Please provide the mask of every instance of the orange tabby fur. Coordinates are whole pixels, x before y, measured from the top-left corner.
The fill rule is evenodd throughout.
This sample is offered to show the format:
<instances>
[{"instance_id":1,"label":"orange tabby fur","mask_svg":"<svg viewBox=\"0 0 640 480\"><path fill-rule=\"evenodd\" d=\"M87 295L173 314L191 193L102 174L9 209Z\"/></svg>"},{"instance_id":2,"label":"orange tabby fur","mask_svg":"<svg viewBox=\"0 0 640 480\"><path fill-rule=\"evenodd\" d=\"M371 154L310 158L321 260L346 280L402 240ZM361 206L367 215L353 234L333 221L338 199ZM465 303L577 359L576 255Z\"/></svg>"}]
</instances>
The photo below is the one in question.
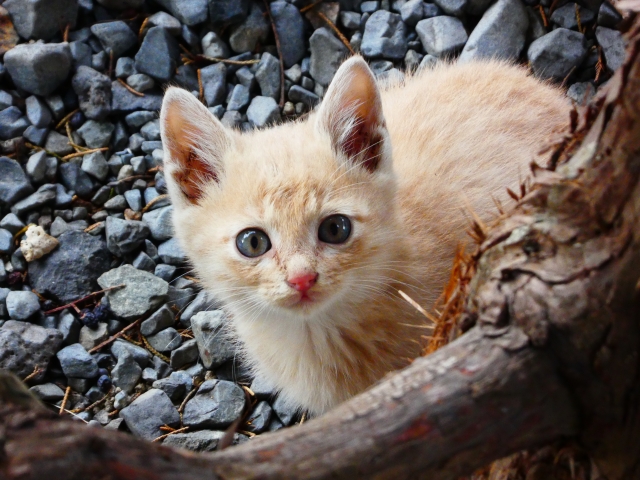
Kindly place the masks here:
<instances>
[{"instance_id":1,"label":"orange tabby fur","mask_svg":"<svg viewBox=\"0 0 640 480\"><path fill-rule=\"evenodd\" d=\"M561 91L530 77L525 69L498 62L446 64L408 76L404 83L378 89L368 68L360 57L353 57L341 66L320 107L306 119L248 133L227 130L189 93L173 87L166 92L161 118L165 155L165 172L174 207L175 232L205 286L229 314L233 330L255 372L271 382L289 402L317 415L373 384L386 373L403 366L421 351L416 340L423 331L411 326L425 321L396 291L401 288L424 307L432 306L446 281L456 246L466 240L469 208L486 221L496 212L492 196L507 203L506 187L516 188L549 132L567 123L569 106ZM325 245L317 239L318 222L336 212L349 216L354 226L350 239L343 245ZM235 247L236 234L248 227L262 228L269 236L274 247L259 258L244 258ZM353 129L364 125L369 133L355 138L376 153L367 158L379 163L370 172L339 149L340 142L353 135ZM301 304L298 293L285 283L289 275L302 271L319 273L317 284L310 290L313 303Z\"/></svg>"}]
</instances>

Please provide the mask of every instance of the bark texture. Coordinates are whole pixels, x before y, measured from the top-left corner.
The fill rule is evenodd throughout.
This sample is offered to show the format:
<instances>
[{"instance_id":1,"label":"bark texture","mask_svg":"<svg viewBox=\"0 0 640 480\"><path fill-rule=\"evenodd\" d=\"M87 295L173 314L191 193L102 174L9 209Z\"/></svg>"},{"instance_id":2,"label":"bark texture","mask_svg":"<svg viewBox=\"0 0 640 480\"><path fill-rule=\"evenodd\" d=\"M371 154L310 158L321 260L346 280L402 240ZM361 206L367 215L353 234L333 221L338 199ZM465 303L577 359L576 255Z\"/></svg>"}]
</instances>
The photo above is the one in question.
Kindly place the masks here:
<instances>
[{"instance_id":1,"label":"bark texture","mask_svg":"<svg viewBox=\"0 0 640 480\"><path fill-rule=\"evenodd\" d=\"M405 478L456 479L504 455L569 437L576 439L596 461L601 472L610 480L640 478L640 17L631 23L627 62L611 81L607 94L574 115L570 134L559 143L552 155L555 170L536 168L533 186L515 208L491 227L480 249L476 275L472 281L463 320L469 331L452 343L413 364L326 415L298 427L260 437L242 445L204 456L179 452L115 432L88 428L33 407L16 386L0 388L0 477L11 479L102 479L365 478Z\"/></svg>"}]
</instances>

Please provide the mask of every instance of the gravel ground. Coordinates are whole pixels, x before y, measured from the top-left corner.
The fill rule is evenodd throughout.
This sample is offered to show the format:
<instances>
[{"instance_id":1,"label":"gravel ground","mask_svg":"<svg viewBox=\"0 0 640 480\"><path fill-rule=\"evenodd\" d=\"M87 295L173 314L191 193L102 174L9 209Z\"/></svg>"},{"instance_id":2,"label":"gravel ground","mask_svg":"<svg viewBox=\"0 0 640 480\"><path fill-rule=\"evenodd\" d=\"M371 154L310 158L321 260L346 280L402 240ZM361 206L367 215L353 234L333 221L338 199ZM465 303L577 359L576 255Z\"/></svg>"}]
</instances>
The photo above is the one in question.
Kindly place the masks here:
<instances>
[{"instance_id":1,"label":"gravel ground","mask_svg":"<svg viewBox=\"0 0 640 480\"><path fill-rule=\"evenodd\" d=\"M254 379L237 359L235 345L224 335L225 314L200 291L172 234L170 205L162 172L163 155L158 119L164 85L179 84L203 100L227 127L248 130L302 115L320 101L341 60L352 50L364 54L378 77L401 77L406 69L429 68L441 58L459 58L458 62L493 56L529 64L535 75L564 85L573 101L582 102L591 97L623 61L624 45L616 26L622 18L609 3L590 0L578 4L543 0L446 0L372 1L344 0L309 6L310 1L276 1L269 4L251 0L5 0L0 8L0 21L6 28L0 43L0 177L0 367L17 373L45 403L91 425L123 430L152 441L172 429L185 429L164 439L163 443L201 451L215 449L226 428L243 415L234 443L299 422L299 414L285 407L259 377ZM272 24L278 33L280 48L276 47Z\"/></svg>"}]
</instances>

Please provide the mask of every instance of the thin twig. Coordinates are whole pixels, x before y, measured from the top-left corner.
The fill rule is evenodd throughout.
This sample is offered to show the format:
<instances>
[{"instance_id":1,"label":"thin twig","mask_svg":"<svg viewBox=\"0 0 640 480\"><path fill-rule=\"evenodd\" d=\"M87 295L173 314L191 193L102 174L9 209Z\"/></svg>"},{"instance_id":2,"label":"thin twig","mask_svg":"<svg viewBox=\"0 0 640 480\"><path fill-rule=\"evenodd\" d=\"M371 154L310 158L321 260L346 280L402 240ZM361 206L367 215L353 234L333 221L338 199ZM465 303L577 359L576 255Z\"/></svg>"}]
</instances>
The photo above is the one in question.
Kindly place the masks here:
<instances>
[{"instance_id":1,"label":"thin twig","mask_svg":"<svg viewBox=\"0 0 640 480\"><path fill-rule=\"evenodd\" d=\"M205 103L204 98L204 88L202 78L201 69L197 69L197 78L198 84L199 98L200 102L204 104Z\"/></svg>"},{"instance_id":2,"label":"thin twig","mask_svg":"<svg viewBox=\"0 0 640 480\"><path fill-rule=\"evenodd\" d=\"M284 69L284 65L280 42L279 36L277 30L270 8L269 4L267 0L263 0L272 28L274 35L279 61L280 67L280 96L279 107L283 108L285 100L285 86Z\"/></svg>"},{"instance_id":3,"label":"thin twig","mask_svg":"<svg viewBox=\"0 0 640 480\"><path fill-rule=\"evenodd\" d=\"M146 27L148 23L149 19L149 17L146 17L143 21L140 27L138 34L138 42L140 43L142 42Z\"/></svg>"},{"instance_id":4,"label":"thin twig","mask_svg":"<svg viewBox=\"0 0 640 480\"><path fill-rule=\"evenodd\" d=\"M48 311L44 312L45 315L49 315L76 305L76 304L93 297L100 294L116 289L121 288L126 286L126 284L121 284L115 286L103 289L99 291L94 292L79 299L59 307L57 307Z\"/></svg>"},{"instance_id":5,"label":"thin twig","mask_svg":"<svg viewBox=\"0 0 640 480\"><path fill-rule=\"evenodd\" d=\"M355 52L350 44L349 40L347 39L337 27L323 12L319 11L315 11L316 14L327 23L327 24L336 34L342 42L348 49L352 55L356 53Z\"/></svg>"},{"instance_id":6,"label":"thin twig","mask_svg":"<svg viewBox=\"0 0 640 480\"><path fill-rule=\"evenodd\" d=\"M560 88L564 88L566 86L567 82L570 77L574 72L576 70L577 66L574 65L569 72L564 78L562 82L561 83Z\"/></svg>"},{"instance_id":7,"label":"thin twig","mask_svg":"<svg viewBox=\"0 0 640 480\"><path fill-rule=\"evenodd\" d=\"M152 443L160 441L174 434L183 432L189 429L191 427L186 426L179 429L174 430L170 432L157 437L152 440Z\"/></svg>"},{"instance_id":8,"label":"thin twig","mask_svg":"<svg viewBox=\"0 0 640 480\"><path fill-rule=\"evenodd\" d=\"M101 152L110 150L109 149L109 147L101 147L103 148L98 148L87 150L83 152L79 152L67 155L61 158L64 162L72 158L74 158L88 154L96 152Z\"/></svg>"},{"instance_id":9,"label":"thin twig","mask_svg":"<svg viewBox=\"0 0 640 480\"><path fill-rule=\"evenodd\" d=\"M69 396L71 391L71 387L67 385L65 392L59 411L59 415L62 415L65 411L65 407Z\"/></svg>"},{"instance_id":10,"label":"thin twig","mask_svg":"<svg viewBox=\"0 0 640 480\"><path fill-rule=\"evenodd\" d=\"M211 57L198 54L200 55L196 55L196 59L202 59L214 62L229 64L234 65L250 65L254 64L259 63L259 60L254 59L248 60L238 60L219 58L215 57Z\"/></svg>"},{"instance_id":11,"label":"thin twig","mask_svg":"<svg viewBox=\"0 0 640 480\"><path fill-rule=\"evenodd\" d=\"M63 33L63 41L64 43L68 43L69 33L70 28L70 24L68 22Z\"/></svg>"},{"instance_id":12,"label":"thin twig","mask_svg":"<svg viewBox=\"0 0 640 480\"><path fill-rule=\"evenodd\" d=\"M151 175L134 175L127 177L123 178L116 181L110 182L106 186L114 187L122 183L139 179L149 179L154 177Z\"/></svg>"},{"instance_id":13,"label":"thin twig","mask_svg":"<svg viewBox=\"0 0 640 480\"><path fill-rule=\"evenodd\" d=\"M110 392L109 392L102 398L98 400L92 404L86 407L81 409L77 412L75 413L82 413L82 412L91 410L102 403L110 396Z\"/></svg>"},{"instance_id":14,"label":"thin twig","mask_svg":"<svg viewBox=\"0 0 640 480\"><path fill-rule=\"evenodd\" d=\"M141 213L144 213L148 211L154 204L162 200L169 198L169 194L161 194L149 201L141 211Z\"/></svg>"},{"instance_id":15,"label":"thin twig","mask_svg":"<svg viewBox=\"0 0 640 480\"><path fill-rule=\"evenodd\" d=\"M40 367L36 366L31 374L30 374L22 380L24 384L30 380L35 377L42 372L42 369Z\"/></svg>"},{"instance_id":16,"label":"thin twig","mask_svg":"<svg viewBox=\"0 0 640 480\"><path fill-rule=\"evenodd\" d=\"M547 17L545 13L544 8L542 5L538 5L537 8L539 11L540 15L542 19L543 25L546 29L549 25Z\"/></svg>"},{"instance_id":17,"label":"thin twig","mask_svg":"<svg viewBox=\"0 0 640 480\"><path fill-rule=\"evenodd\" d=\"M146 95L145 94L134 89L130 86L123 80L120 78L119 77L118 82L126 88L131 93L140 97L144 97Z\"/></svg>"},{"instance_id":18,"label":"thin twig","mask_svg":"<svg viewBox=\"0 0 640 480\"><path fill-rule=\"evenodd\" d=\"M69 122L65 123L65 128L68 139L68 144L74 148L76 152L80 152L82 147L81 147L73 142L73 139L71 129Z\"/></svg>"},{"instance_id":19,"label":"thin twig","mask_svg":"<svg viewBox=\"0 0 640 480\"><path fill-rule=\"evenodd\" d=\"M154 355L158 357L162 360L168 363L170 362L170 358L169 358L158 351L149 343L147 339L144 335L140 334L142 341L147 349L148 350Z\"/></svg>"},{"instance_id":20,"label":"thin twig","mask_svg":"<svg viewBox=\"0 0 640 480\"><path fill-rule=\"evenodd\" d=\"M138 319L129 325L119 332L115 334L108 339L96 346L89 350L88 353L92 353L99 350L105 346L111 343L118 338L124 335L126 331L131 329L140 323L141 319Z\"/></svg>"},{"instance_id":21,"label":"thin twig","mask_svg":"<svg viewBox=\"0 0 640 480\"><path fill-rule=\"evenodd\" d=\"M178 410L179 413L182 414L187 402L195 395L199 388L199 385L198 387L194 386L191 391L187 394L182 402L179 407Z\"/></svg>"},{"instance_id":22,"label":"thin twig","mask_svg":"<svg viewBox=\"0 0 640 480\"><path fill-rule=\"evenodd\" d=\"M113 69L114 57L113 51L112 49L109 53L109 65L108 69L107 76L111 79L113 73Z\"/></svg>"},{"instance_id":23,"label":"thin twig","mask_svg":"<svg viewBox=\"0 0 640 480\"><path fill-rule=\"evenodd\" d=\"M78 108L71 112L61 119L54 129L54 130L58 130L60 128L66 123L70 121L71 117L81 110Z\"/></svg>"},{"instance_id":24,"label":"thin twig","mask_svg":"<svg viewBox=\"0 0 640 480\"><path fill-rule=\"evenodd\" d=\"M314 8L316 6L323 2L325 0L319 0L315 2L299 9L300 13L303 13Z\"/></svg>"}]
</instances>

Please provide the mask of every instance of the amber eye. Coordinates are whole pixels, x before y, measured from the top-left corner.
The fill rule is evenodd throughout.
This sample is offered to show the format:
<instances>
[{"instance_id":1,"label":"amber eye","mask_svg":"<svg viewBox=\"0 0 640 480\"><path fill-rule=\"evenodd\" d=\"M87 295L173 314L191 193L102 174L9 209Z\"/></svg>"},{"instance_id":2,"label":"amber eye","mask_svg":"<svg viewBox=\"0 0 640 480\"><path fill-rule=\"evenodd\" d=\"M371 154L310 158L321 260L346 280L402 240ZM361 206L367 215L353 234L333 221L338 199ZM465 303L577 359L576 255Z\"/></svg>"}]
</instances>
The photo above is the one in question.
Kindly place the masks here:
<instances>
[{"instance_id":1,"label":"amber eye","mask_svg":"<svg viewBox=\"0 0 640 480\"><path fill-rule=\"evenodd\" d=\"M336 214L330 216L323 220L319 227L318 234L318 238L323 242L331 244L340 244L346 242L350 235L351 231L351 221L345 216L340 214Z\"/></svg>"},{"instance_id":2,"label":"amber eye","mask_svg":"<svg viewBox=\"0 0 640 480\"><path fill-rule=\"evenodd\" d=\"M258 229L250 228L239 233L236 239L236 245L241 254L247 257L252 258L258 257L270 250L272 245L268 236L264 231Z\"/></svg>"}]
</instances>

